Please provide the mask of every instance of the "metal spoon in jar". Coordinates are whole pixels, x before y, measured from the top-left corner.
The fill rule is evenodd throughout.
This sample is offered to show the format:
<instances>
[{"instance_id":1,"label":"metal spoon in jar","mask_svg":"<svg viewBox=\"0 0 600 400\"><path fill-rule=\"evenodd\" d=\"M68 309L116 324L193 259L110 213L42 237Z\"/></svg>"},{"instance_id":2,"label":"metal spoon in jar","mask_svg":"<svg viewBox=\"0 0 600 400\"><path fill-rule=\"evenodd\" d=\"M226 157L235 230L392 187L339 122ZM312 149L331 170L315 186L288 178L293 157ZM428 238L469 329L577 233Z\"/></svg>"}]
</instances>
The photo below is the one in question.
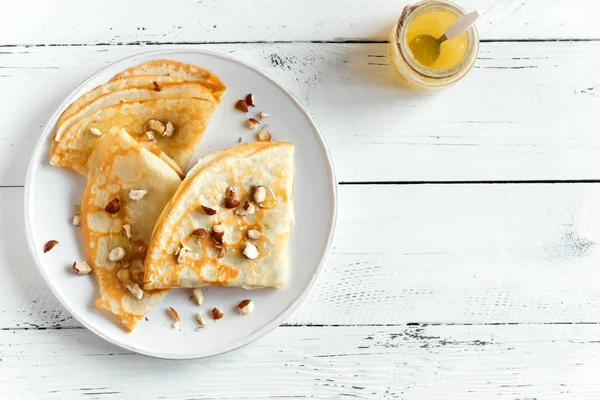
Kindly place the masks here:
<instances>
[{"instance_id":1,"label":"metal spoon in jar","mask_svg":"<svg viewBox=\"0 0 600 400\"><path fill-rule=\"evenodd\" d=\"M443 35L437 38L427 34L418 35L409 43L409 47L417 60L426 66L432 65L440 56L440 48L442 43L446 41L454 38L466 31L471 27L479 16L478 11L474 11L459 18L449 27L445 31Z\"/></svg>"}]
</instances>

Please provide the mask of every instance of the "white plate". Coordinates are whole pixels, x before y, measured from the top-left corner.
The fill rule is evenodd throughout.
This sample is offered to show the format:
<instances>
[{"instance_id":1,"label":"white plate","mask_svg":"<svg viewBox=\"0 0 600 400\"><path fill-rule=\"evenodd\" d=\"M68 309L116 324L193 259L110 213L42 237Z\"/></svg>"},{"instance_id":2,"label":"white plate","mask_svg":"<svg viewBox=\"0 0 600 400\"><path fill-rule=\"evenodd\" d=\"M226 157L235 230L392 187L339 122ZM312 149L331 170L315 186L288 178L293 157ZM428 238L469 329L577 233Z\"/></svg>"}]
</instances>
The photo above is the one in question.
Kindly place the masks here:
<instances>
[{"instance_id":1,"label":"white plate","mask_svg":"<svg viewBox=\"0 0 600 400\"><path fill-rule=\"evenodd\" d=\"M63 306L83 325L106 340L127 349L155 357L181 359L203 357L226 352L256 340L283 322L299 305L307 295L322 267L333 236L337 208L336 185L331 158L323 137L313 119L294 96L266 74L235 59L208 52L178 50L144 53L117 62L102 70L83 83L60 105L46 126L34 152L28 171L25 195L25 213L27 237L31 253L46 283ZM92 276L76 276L70 268L74 261L87 259L79 229L70 225L75 205L79 204L85 185L85 178L68 170L49 166L47 156L57 117L76 98L126 68L159 58L174 59L199 65L217 74L227 86L227 91L220 106L214 115L192 161L215 150L235 145L240 137L253 142L253 134L242 125L245 119L262 110L272 115L267 121L274 140L289 141L296 144L295 162L296 172L294 202L296 225L290 240L291 273L287 288L250 291L218 287L205 289L205 303L201 308L189 301L190 290L173 290L163 303L149 313L132 334L126 333L111 314L94 309L93 303L100 293ZM206 313L213 307L221 309L226 316L217 322L207 317L208 328L197 333L195 315L199 309ZM246 115L234 109L234 103L248 93L254 93L256 106ZM234 312L235 306L246 297L255 301L255 311L244 318ZM175 308L182 319L180 329L173 328L171 316L166 311L168 306ZM51 252L43 253L44 243L52 239L60 242Z\"/></svg>"}]
</instances>

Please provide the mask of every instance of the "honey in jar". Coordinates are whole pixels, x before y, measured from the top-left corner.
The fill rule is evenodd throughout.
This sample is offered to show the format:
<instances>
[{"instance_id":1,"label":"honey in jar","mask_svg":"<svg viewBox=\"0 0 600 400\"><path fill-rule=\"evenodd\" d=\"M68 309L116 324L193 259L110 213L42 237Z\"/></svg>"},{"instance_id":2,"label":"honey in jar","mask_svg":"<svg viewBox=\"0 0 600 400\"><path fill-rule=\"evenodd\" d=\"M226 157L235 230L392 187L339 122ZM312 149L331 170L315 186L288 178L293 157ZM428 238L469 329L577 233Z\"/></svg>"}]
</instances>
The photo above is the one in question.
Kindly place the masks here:
<instances>
[{"instance_id":1,"label":"honey in jar","mask_svg":"<svg viewBox=\"0 0 600 400\"><path fill-rule=\"evenodd\" d=\"M405 7L403 12L393 30L390 39L390 55L392 64L402 81L410 87L418 90L427 91L441 90L461 80L471 69L476 59L479 46L479 39L475 26L452 39L445 41L439 45L423 39L424 35L435 39L441 37L449 26L466 13L463 9L452 3L445 1L427 0ZM431 47L438 45L438 49ZM440 54L433 54L437 50Z\"/></svg>"}]
</instances>

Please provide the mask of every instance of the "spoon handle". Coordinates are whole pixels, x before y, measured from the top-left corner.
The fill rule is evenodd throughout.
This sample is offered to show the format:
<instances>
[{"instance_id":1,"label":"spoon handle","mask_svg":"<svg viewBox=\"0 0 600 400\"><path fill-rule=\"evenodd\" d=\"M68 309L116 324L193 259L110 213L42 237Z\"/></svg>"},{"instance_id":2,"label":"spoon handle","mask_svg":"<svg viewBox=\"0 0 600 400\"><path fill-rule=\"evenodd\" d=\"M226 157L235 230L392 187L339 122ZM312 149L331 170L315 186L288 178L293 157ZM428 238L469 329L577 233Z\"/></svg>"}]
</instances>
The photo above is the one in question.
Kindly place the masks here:
<instances>
[{"instance_id":1,"label":"spoon handle","mask_svg":"<svg viewBox=\"0 0 600 400\"><path fill-rule=\"evenodd\" d=\"M478 11L474 11L461 17L457 20L449 27L448 27L444 33L447 41L454 38L467 30L472 26L479 16Z\"/></svg>"}]
</instances>

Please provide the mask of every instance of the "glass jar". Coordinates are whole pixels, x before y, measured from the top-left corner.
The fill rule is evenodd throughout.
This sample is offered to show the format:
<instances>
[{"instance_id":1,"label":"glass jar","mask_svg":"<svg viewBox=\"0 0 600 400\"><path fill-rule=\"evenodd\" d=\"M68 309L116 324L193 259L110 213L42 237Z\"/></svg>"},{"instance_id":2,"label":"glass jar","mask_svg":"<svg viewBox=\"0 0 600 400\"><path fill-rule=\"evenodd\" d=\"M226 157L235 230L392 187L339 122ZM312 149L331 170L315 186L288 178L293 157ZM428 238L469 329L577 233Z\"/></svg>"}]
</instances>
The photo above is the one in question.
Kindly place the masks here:
<instances>
[{"instance_id":1,"label":"glass jar","mask_svg":"<svg viewBox=\"0 0 600 400\"><path fill-rule=\"evenodd\" d=\"M457 82L467 75L473 66L479 50L479 36L475 26L452 40L442 43L441 47L440 58L446 58L429 66L424 65L415 58L410 48L409 43L417 33L431 35L436 38L440 36L447 27L460 17L467 13L461 8L451 2L440 0L425 0L415 4L406 6L393 29L389 40L391 63L402 81L411 88L422 91L437 91L445 88ZM459 58L453 63L458 54Z\"/></svg>"}]
</instances>

